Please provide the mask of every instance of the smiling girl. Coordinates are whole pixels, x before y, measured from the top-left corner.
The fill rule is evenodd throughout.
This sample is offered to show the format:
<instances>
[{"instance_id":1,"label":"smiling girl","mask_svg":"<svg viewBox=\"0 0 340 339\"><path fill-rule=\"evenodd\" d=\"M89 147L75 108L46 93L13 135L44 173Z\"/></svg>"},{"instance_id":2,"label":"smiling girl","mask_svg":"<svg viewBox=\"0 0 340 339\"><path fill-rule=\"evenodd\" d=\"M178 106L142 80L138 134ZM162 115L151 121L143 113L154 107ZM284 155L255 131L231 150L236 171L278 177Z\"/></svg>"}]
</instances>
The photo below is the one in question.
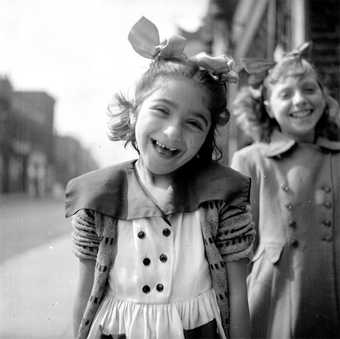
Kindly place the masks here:
<instances>
[{"instance_id":1,"label":"smiling girl","mask_svg":"<svg viewBox=\"0 0 340 339\"><path fill-rule=\"evenodd\" d=\"M320 82L316 70L302 55L307 45L288 54L270 70L260 89L244 88L235 100L233 112L241 128L254 139L255 143L236 152L233 157L232 166L252 178L252 186L251 201L255 224L258 232L256 249L248 279L248 292L251 320L252 338L339 338L340 325L340 150L339 109L337 103L329 97Z\"/></svg>"},{"instance_id":2,"label":"smiling girl","mask_svg":"<svg viewBox=\"0 0 340 339\"><path fill-rule=\"evenodd\" d=\"M249 338L249 317L246 288L246 270L247 258L251 254L254 232L249 209L250 180L234 170L221 166L213 159L218 152L215 143L216 127L227 122L228 114L226 107L226 82L236 76L230 69L232 60L225 57L211 57L201 54L189 59L183 54L184 38L174 37L160 44L157 27L143 17L130 31L129 40L136 52L153 60L138 83L132 100L117 95L115 110L111 110L110 132L112 140L124 140L132 143L139 155L137 160L92 172L72 180L68 185L66 193L67 216L72 216L75 251L79 259L79 282L74 311L74 330L77 338L177 339L186 338Z\"/></svg>"}]
</instances>

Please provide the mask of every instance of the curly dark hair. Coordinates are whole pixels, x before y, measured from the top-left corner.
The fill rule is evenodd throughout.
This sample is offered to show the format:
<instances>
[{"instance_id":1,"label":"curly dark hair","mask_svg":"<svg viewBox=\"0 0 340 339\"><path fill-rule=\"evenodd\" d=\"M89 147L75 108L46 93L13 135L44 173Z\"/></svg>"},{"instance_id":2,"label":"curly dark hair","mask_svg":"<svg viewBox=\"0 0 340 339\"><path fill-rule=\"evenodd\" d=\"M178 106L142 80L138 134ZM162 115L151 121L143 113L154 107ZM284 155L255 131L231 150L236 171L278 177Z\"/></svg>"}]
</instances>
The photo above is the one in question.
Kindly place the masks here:
<instances>
[{"instance_id":1,"label":"curly dark hair","mask_svg":"<svg viewBox=\"0 0 340 339\"><path fill-rule=\"evenodd\" d=\"M109 138L112 140L124 140L126 146L129 142L138 151L138 147L136 143L135 133L134 129L135 125L131 120L131 114L138 114L138 109L155 85L156 81L160 78L174 78L180 76L191 80L198 84L208 92L210 100L209 99L208 108L211 114L211 127L205 140L198 154L198 158L205 162L213 160L217 160L222 157L222 153L216 144L216 140L217 126L228 122L230 114L227 108L227 88L225 82L220 81L206 70L200 68L194 61L178 59L163 59L155 59L136 84L133 101L129 99L121 93L115 95L113 104L109 106L108 111L109 122L108 126L109 130Z\"/></svg>"},{"instance_id":2,"label":"curly dark hair","mask_svg":"<svg viewBox=\"0 0 340 339\"><path fill-rule=\"evenodd\" d=\"M314 66L308 61L300 57L285 57L273 67L265 78L261 86L255 89L252 85L243 87L236 96L232 105L232 112L236 119L236 122L247 136L251 137L255 141L259 141L270 142L271 135L274 130L280 128L276 120L270 117L264 104L265 100L270 97L272 87L280 80L284 79L290 76L303 76L309 74L315 76L324 95L326 103L325 109L322 116L316 126L316 136L322 136L335 141L340 140L340 130L338 122L340 113L336 102L327 93L327 91L320 81L320 77Z\"/></svg>"}]
</instances>

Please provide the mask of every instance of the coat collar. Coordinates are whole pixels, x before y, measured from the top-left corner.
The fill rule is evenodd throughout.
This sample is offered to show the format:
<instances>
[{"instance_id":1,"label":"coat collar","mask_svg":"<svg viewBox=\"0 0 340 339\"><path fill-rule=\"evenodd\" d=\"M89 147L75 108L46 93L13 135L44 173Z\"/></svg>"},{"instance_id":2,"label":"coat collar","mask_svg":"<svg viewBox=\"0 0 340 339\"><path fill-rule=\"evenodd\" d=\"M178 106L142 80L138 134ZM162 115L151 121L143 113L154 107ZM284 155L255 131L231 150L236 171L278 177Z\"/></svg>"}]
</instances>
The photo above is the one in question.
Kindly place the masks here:
<instances>
[{"instance_id":1,"label":"coat collar","mask_svg":"<svg viewBox=\"0 0 340 339\"><path fill-rule=\"evenodd\" d=\"M268 157L274 157L279 156L287 152L299 143L294 139L276 130L272 133L270 143L265 144L264 150L264 154ZM316 141L315 145L323 149L330 151L336 151L336 152L340 151L340 141L332 141L328 139L323 137L319 137Z\"/></svg>"},{"instance_id":2,"label":"coat collar","mask_svg":"<svg viewBox=\"0 0 340 339\"><path fill-rule=\"evenodd\" d=\"M71 216L81 209L91 209L113 217L125 220L130 220L138 218L168 215L181 212L191 212L196 210L203 202L215 200L225 200L234 199L239 194L247 198L249 194L249 179L228 167L222 166L214 162L204 165L191 164L176 174L176 183L174 187L175 196L171 203L163 209L164 215L154 204L141 187L135 174L135 160L117 165L91 172L71 180L66 187L66 217Z\"/></svg>"}]
</instances>

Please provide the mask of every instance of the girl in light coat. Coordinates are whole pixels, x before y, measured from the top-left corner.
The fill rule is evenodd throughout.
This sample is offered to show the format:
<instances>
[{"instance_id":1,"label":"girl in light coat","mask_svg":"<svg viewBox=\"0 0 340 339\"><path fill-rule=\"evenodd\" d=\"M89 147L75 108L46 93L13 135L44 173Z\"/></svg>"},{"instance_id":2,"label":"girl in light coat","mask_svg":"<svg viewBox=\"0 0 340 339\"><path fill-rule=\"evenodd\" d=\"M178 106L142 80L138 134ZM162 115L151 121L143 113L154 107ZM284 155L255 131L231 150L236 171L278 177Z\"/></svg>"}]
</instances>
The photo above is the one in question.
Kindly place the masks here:
<instances>
[{"instance_id":1,"label":"girl in light coat","mask_svg":"<svg viewBox=\"0 0 340 339\"><path fill-rule=\"evenodd\" d=\"M256 142L234 153L232 167L251 177L253 185L251 199L255 225L258 232L256 251L252 261L251 269L248 279L248 293L251 318L252 338L288 339L293 338L339 338L340 332L340 153L339 112L337 103L329 97L320 82L316 69L302 56L308 46L304 45L299 49L288 54L270 70L262 85L256 88L250 87L242 89L235 101L233 112L239 125ZM253 79L260 74L253 74Z\"/></svg>"}]
</instances>

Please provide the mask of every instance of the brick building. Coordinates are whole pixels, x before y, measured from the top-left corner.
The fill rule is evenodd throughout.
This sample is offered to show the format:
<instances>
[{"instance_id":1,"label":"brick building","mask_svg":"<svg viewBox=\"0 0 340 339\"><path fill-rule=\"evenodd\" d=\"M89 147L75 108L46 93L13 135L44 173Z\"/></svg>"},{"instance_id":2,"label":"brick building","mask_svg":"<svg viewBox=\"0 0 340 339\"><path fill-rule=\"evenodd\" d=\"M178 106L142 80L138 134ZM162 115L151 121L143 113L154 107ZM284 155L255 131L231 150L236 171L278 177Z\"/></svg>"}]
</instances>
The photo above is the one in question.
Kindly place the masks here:
<instances>
[{"instance_id":1,"label":"brick building","mask_svg":"<svg viewBox=\"0 0 340 339\"><path fill-rule=\"evenodd\" d=\"M15 91L7 78L0 78L0 126L1 131L0 144L0 170L1 176L0 189L0 193L29 193L33 195L43 195L48 189L51 183L53 172L53 136L54 98L42 91L31 92Z\"/></svg>"},{"instance_id":2,"label":"brick building","mask_svg":"<svg viewBox=\"0 0 340 339\"><path fill-rule=\"evenodd\" d=\"M44 91L16 91L6 77L0 77L0 194L17 193L22 193L37 197L52 193L57 186L62 189L65 182L72 177L98 167L90 152L83 147L76 139L69 137L60 137L54 133L54 111L55 99Z\"/></svg>"}]
</instances>

